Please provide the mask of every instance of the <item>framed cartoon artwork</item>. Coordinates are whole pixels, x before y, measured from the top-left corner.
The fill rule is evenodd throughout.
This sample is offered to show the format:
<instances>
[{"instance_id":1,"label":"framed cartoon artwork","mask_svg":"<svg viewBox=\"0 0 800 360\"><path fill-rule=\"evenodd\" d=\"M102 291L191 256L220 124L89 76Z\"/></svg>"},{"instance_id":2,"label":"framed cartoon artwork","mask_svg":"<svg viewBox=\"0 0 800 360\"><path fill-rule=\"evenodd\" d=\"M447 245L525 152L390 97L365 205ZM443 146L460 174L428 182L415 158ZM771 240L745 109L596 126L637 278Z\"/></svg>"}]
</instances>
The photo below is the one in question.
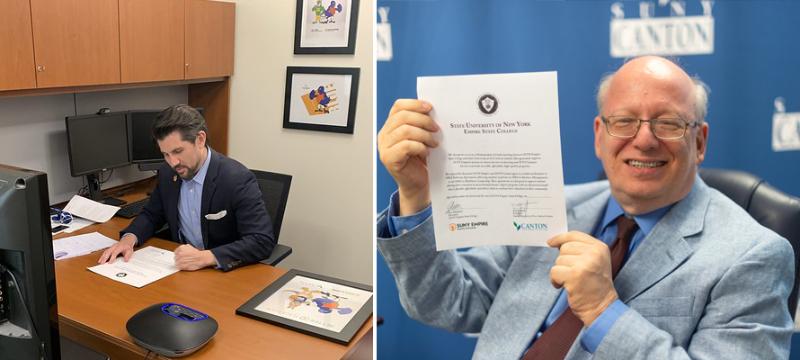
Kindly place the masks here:
<instances>
[{"instance_id":1,"label":"framed cartoon artwork","mask_svg":"<svg viewBox=\"0 0 800 360\"><path fill-rule=\"evenodd\" d=\"M274 324L344 344L348 343L372 313L372 288L366 285L303 271L292 269L237 309L237 314Z\"/></svg>"},{"instance_id":2,"label":"framed cartoon artwork","mask_svg":"<svg viewBox=\"0 0 800 360\"><path fill-rule=\"evenodd\" d=\"M304 67L287 67L283 128L323 131L353 134L360 68Z\"/></svg>"},{"instance_id":3,"label":"framed cartoon artwork","mask_svg":"<svg viewBox=\"0 0 800 360\"><path fill-rule=\"evenodd\" d=\"M355 47L356 29L358 14L359 0L297 0L297 4L295 28L295 39L294 54L354 54Z\"/></svg>"}]
</instances>

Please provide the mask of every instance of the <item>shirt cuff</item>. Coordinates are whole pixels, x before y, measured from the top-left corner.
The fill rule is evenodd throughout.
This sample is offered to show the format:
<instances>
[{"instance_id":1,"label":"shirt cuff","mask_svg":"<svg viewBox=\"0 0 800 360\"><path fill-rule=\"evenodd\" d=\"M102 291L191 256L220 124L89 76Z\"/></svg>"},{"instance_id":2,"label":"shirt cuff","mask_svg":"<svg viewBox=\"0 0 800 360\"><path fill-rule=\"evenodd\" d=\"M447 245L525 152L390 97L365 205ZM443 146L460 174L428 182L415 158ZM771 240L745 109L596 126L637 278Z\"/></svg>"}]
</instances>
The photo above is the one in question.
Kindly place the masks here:
<instances>
[{"instance_id":1,"label":"shirt cuff","mask_svg":"<svg viewBox=\"0 0 800 360\"><path fill-rule=\"evenodd\" d=\"M128 235L132 235L134 237L135 241L134 247L140 246L138 238L134 233L127 232L129 233L124 233L120 238L120 240L124 237Z\"/></svg>"},{"instance_id":2,"label":"shirt cuff","mask_svg":"<svg viewBox=\"0 0 800 360\"><path fill-rule=\"evenodd\" d=\"M414 214L406 216L398 216L399 210L398 192L396 190L390 198L390 202L387 217L387 222L389 233L392 237L396 237L407 232L423 223L432 213L431 206L428 206L424 209Z\"/></svg>"},{"instance_id":3,"label":"shirt cuff","mask_svg":"<svg viewBox=\"0 0 800 360\"><path fill-rule=\"evenodd\" d=\"M607 308L595 320L583 334L580 340L583 349L592 354L596 351L605 336L614 324L629 308L621 300L617 299Z\"/></svg>"}]
</instances>

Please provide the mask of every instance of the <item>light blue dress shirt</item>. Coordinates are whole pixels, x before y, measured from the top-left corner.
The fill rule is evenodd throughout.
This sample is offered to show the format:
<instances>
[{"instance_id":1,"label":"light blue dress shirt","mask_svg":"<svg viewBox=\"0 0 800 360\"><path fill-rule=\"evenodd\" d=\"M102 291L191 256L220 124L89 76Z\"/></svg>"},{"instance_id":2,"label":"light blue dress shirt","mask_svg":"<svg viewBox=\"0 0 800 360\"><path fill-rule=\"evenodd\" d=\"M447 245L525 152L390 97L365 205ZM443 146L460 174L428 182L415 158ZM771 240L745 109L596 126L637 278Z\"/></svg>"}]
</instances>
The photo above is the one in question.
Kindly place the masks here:
<instances>
[{"instance_id":1,"label":"light blue dress shirt","mask_svg":"<svg viewBox=\"0 0 800 360\"><path fill-rule=\"evenodd\" d=\"M580 340L582 347L590 353L594 353L606 334L617 320L629 307L620 300L616 300L587 328ZM390 199L390 204L388 210L388 229L391 237L395 237L408 231L419 225L432 215L432 211L430 206L413 215L405 216L397 216L399 211L396 191ZM625 214L619 203L611 196L602 220L591 234L611 247L616 237L617 229L616 218ZM641 243L642 239L647 235L664 215L668 212L672 205L667 206L639 216L634 216L635 221L639 227L631 240L625 262ZM562 289L558 299L548 315L542 328L534 335L532 342L540 336L544 330L553 324L568 306L567 293Z\"/></svg>"},{"instance_id":2,"label":"light blue dress shirt","mask_svg":"<svg viewBox=\"0 0 800 360\"><path fill-rule=\"evenodd\" d=\"M201 219L201 206L203 187L204 182L210 162L211 152L206 146L207 154L202 166L191 180L183 180L181 185L178 205L180 226L179 233L182 239L194 247L199 250L205 250L202 234Z\"/></svg>"}]
</instances>

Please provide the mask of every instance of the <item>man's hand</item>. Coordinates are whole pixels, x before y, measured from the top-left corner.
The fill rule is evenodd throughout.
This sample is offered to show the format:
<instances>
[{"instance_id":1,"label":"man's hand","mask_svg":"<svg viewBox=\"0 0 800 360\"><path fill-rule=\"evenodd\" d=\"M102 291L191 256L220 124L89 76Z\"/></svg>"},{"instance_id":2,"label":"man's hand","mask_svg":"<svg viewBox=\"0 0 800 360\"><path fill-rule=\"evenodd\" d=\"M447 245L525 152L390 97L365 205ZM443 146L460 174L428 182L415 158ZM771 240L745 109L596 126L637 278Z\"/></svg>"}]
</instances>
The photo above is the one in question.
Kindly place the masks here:
<instances>
[{"instance_id":1,"label":"man's hand","mask_svg":"<svg viewBox=\"0 0 800 360\"><path fill-rule=\"evenodd\" d=\"M199 250L188 244L178 246L174 252L175 266L182 270L194 271L217 264L216 260L213 254L210 250Z\"/></svg>"},{"instance_id":2,"label":"man's hand","mask_svg":"<svg viewBox=\"0 0 800 360\"><path fill-rule=\"evenodd\" d=\"M132 234L125 234L118 242L104 251L98 261L99 264L103 264L110 261L113 263L117 256L122 255L125 262L129 261L133 253L133 248L137 242L136 236Z\"/></svg>"},{"instance_id":3,"label":"man's hand","mask_svg":"<svg viewBox=\"0 0 800 360\"><path fill-rule=\"evenodd\" d=\"M563 287L567 290L569 306L575 314L587 327L612 303L619 298L613 284L609 246L601 241L581 232L573 231L555 236L547 241L548 246L559 248L559 255L550 271L551 281L554 287L559 288Z\"/></svg>"},{"instance_id":4,"label":"man's hand","mask_svg":"<svg viewBox=\"0 0 800 360\"><path fill-rule=\"evenodd\" d=\"M398 186L400 215L410 215L418 212L428 206L430 201L427 167L427 158L429 149L438 146L438 142L433 138L433 133L440 129L427 114L433 109L429 103L420 100L410 99L400 99L395 102L383 127L378 134L377 140L380 160L395 180Z\"/></svg>"}]
</instances>

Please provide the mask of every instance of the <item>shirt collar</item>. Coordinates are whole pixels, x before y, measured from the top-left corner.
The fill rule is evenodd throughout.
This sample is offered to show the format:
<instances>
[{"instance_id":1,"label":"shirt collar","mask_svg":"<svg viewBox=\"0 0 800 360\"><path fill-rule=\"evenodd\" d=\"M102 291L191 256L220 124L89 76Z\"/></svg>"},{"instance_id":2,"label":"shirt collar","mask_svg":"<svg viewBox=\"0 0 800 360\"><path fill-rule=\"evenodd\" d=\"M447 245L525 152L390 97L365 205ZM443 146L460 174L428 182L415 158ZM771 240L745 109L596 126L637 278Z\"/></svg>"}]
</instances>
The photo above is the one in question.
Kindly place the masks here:
<instances>
[{"instance_id":1,"label":"shirt collar","mask_svg":"<svg viewBox=\"0 0 800 360\"><path fill-rule=\"evenodd\" d=\"M207 154L204 160L203 164L195 175L190 181L192 181L200 185L203 185L209 167L211 156L211 152L210 148L206 145Z\"/></svg>"},{"instance_id":2,"label":"shirt collar","mask_svg":"<svg viewBox=\"0 0 800 360\"><path fill-rule=\"evenodd\" d=\"M645 214L638 215L633 217L639 228L643 233L646 236L660 220L671 208L675 204L671 204L658 209L657 209ZM613 196L610 196L602 223L601 229L605 229L621 215L625 214L620 205Z\"/></svg>"}]
</instances>

